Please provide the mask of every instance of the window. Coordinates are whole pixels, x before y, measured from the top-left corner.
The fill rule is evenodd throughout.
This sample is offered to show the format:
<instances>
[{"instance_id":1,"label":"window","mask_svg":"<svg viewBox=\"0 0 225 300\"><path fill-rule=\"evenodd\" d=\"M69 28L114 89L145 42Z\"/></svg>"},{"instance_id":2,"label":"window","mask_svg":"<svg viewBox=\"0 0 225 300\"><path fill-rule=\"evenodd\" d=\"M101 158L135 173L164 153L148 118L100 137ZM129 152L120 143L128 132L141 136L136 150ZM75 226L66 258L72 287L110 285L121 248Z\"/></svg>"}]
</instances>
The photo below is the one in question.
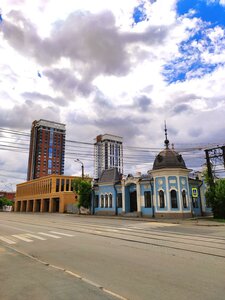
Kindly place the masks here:
<instances>
[{"instance_id":1,"label":"window","mask_svg":"<svg viewBox=\"0 0 225 300\"><path fill-rule=\"evenodd\" d=\"M59 188L60 180L58 179L56 179L56 192L59 192Z\"/></svg>"},{"instance_id":2,"label":"window","mask_svg":"<svg viewBox=\"0 0 225 300\"><path fill-rule=\"evenodd\" d=\"M52 168L52 160L50 158L48 161L48 167L49 169Z\"/></svg>"},{"instance_id":3,"label":"window","mask_svg":"<svg viewBox=\"0 0 225 300\"><path fill-rule=\"evenodd\" d=\"M69 179L66 179L66 191L69 191Z\"/></svg>"},{"instance_id":4,"label":"window","mask_svg":"<svg viewBox=\"0 0 225 300\"><path fill-rule=\"evenodd\" d=\"M64 191L64 179L61 179L61 191Z\"/></svg>"},{"instance_id":5,"label":"window","mask_svg":"<svg viewBox=\"0 0 225 300\"><path fill-rule=\"evenodd\" d=\"M109 197L109 207L112 208L112 194L110 194Z\"/></svg>"},{"instance_id":6,"label":"window","mask_svg":"<svg viewBox=\"0 0 225 300\"><path fill-rule=\"evenodd\" d=\"M122 193L118 193L117 196L117 206L118 208L122 208Z\"/></svg>"},{"instance_id":7,"label":"window","mask_svg":"<svg viewBox=\"0 0 225 300\"><path fill-rule=\"evenodd\" d=\"M95 207L96 209L99 205L99 195L95 195Z\"/></svg>"},{"instance_id":8,"label":"window","mask_svg":"<svg viewBox=\"0 0 225 300\"><path fill-rule=\"evenodd\" d=\"M144 198L145 208L150 208L151 206L151 195L150 191L145 191L144 194Z\"/></svg>"},{"instance_id":9,"label":"window","mask_svg":"<svg viewBox=\"0 0 225 300\"><path fill-rule=\"evenodd\" d=\"M160 190L159 193L159 200L160 208L165 208L165 202L164 195L164 191Z\"/></svg>"},{"instance_id":10,"label":"window","mask_svg":"<svg viewBox=\"0 0 225 300\"><path fill-rule=\"evenodd\" d=\"M171 207L174 208L178 208L177 198L177 194L176 190L171 190L170 194L171 196Z\"/></svg>"},{"instance_id":11,"label":"window","mask_svg":"<svg viewBox=\"0 0 225 300\"><path fill-rule=\"evenodd\" d=\"M183 207L186 208L187 208L187 203L186 192L187 191L183 190L182 193Z\"/></svg>"},{"instance_id":12,"label":"window","mask_svg":"<svg viewBox=\"0 0 225 300\"><path fill-rule=\"evenodd\" d=\"M105 198L105 206L107 209L108 205L108 195L106 193Z\"/></svg>"},{"instance_id":13,"label":"window","mask_svg":"<svg viewBox=\"0 0 225 300\"><path fill-rule=\"evenodd\" d=\"M105 196L101 195L101 208L105 207L104 206L104 197Z\"/></svg>"}]
</instances>

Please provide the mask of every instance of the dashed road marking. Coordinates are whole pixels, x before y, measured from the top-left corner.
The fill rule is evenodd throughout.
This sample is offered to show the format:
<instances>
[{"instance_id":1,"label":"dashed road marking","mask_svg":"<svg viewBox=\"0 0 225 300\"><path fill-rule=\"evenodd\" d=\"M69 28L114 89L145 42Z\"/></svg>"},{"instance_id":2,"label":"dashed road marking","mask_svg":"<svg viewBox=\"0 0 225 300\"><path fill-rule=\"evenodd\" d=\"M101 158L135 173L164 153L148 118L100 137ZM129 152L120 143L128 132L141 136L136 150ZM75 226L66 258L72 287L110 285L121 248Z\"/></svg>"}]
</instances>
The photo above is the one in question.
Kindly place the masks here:
<instances>
[{"instance_id":1,"label":"dashed road marking","mask_svg":"<svg viewBox=\"0 0 225 300\"><path fill-rule=\"evenodd\" d=\"M11 235L14 237L20 240L27 242L33 242L33 240L29 239L22 235L16 234L15 235Z\"/></svg>"},{"instance_id":2,"label":"dashed road marking","mask_svg":"<svg viewBox=\"0 0 225 300\"><path fill-rule=\"evenodd\" d=\"M64 233L53 231L48 231L51 233L60 235L69 237L73 237L74 235Z\"/></svg>"},{"instance_id":3,"label":"dashed road marking","mask_svg":"<svg viewBox=\"0 0 225 300\"><path fill-rule=\"evenodd\" d=\"M57 239L60 239L62 237L54 235L46 233L40 232L37 233L39 234L50 237Z\"/></svg>"},{"instance_id":4,"label":"dashed road marking","mask_svg":"<svg viewBox=\"0 0 225 300\"><path fill-rule=\"evenodd\" d=\"M29 234L26 234L24 235L30 237L41 240L45 240L47 239L33 234L27 233Z\"/></svg>"},{"instance_id":5,"label":"dashed road marking","mask_svg":"<svg viewBox=\"0 0 225 300\"><path fill-rule=\"evenodd\" d=\"M0 240L9 244L16 244L16 242L4 237L0 236Z\"/></svg>"}]
</instances>

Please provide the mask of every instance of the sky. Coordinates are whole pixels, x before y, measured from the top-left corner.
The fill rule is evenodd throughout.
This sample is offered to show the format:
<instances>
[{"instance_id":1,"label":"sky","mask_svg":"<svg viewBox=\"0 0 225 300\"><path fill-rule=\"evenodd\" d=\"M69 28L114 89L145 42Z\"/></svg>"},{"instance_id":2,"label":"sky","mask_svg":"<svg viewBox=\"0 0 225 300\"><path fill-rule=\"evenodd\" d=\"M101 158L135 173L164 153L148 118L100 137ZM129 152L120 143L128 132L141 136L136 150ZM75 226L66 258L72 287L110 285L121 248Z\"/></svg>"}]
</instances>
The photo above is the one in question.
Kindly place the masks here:
<instances>
[{"instance_id":1,"label":"sky","mask_svg":"<svg viewBox=\"0 0 225 300\"><path fill-rule=\"evenodd\" d=\"M57 1L53 0L1 0L0 5L0 183L0 189L15 189L15 184L26 180L30 128L33 120L45 119L66 124L66 139L77 143L67 142L66 151L65 175L80 175L80 166L72 160L79 158L84 164L86 174L93 175L93 139L100 134L109 133L123 137L124 149L124 173L146 172L151 169L154 158L158 151L164 148L164 123L166 119L169 142L174 144L175 149L183 154L187 167L196 170L201 168L204 161L204 147L224 144L225 123L224 119L225 111L225 0L98 0ZM146 149L152 150L149 154Z\"/></svg>"}]
</instances>

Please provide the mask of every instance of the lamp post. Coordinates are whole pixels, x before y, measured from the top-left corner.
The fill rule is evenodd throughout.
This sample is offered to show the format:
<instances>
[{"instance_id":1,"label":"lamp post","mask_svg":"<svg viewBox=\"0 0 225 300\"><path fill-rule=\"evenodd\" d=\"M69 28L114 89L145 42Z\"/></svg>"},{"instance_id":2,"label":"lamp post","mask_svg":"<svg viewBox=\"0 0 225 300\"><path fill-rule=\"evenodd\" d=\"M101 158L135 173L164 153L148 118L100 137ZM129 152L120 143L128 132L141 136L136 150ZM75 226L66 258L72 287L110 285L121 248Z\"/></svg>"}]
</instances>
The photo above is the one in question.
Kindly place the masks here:
<instances>
[{"instance_id":1,"label":"lamp post","mask_svg":"<svg viewBox=\"0 0 225 300\"><path fill-rule=\"evenodd\" d=\"M81 162L78 158L73 161L75 162L79 162L81 164L82 174L82 180L84 177L84 166L83 162Z\"/></svg>"}]
</instances>

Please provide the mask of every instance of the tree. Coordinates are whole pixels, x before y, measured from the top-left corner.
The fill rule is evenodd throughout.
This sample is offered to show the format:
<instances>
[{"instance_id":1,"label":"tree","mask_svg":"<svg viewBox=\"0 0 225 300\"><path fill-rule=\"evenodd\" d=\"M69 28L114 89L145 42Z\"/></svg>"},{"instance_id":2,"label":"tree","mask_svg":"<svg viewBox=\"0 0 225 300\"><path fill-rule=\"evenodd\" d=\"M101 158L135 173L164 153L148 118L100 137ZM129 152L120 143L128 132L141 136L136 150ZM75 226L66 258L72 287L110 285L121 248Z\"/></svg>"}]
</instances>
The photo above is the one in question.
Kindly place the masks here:
<instances>
[{"instance_id":1,"label":"tree","mask_svg":"<svg viewBox=\"0 0 225 300\"><path fill-rule=\"evenodd\" d=\"M86 179L87 180L80 178L75 178L72 183L74 191L75 191L78 196L78 207L80 208L81 206L86 208L90 208L91 204L91 181Z\"/></svg>"},{"instance_id":2,"label":"tree","mask_svg":"<svg viewBox=\"0 0 225 300\"><path fill-rule=\"evenodd\" d=\"M1 197L0 200L0 208L1 210L3 206L7 205L8 206L12 206L13 204L13 202L5 197Z\"/></svg>"},{"instance_id":3,"label":"tree","mask_svg":"<svg viewBox=\"0 0 225 300\"><path fill-rule=\"evenodd\" d=\"M206 197L207 203L212 209L212 213L213 211L214 218L225 218L225 179L218 179L213 186L209 187L208 188L205 195Z\"/></svg>"}]
</instances>

